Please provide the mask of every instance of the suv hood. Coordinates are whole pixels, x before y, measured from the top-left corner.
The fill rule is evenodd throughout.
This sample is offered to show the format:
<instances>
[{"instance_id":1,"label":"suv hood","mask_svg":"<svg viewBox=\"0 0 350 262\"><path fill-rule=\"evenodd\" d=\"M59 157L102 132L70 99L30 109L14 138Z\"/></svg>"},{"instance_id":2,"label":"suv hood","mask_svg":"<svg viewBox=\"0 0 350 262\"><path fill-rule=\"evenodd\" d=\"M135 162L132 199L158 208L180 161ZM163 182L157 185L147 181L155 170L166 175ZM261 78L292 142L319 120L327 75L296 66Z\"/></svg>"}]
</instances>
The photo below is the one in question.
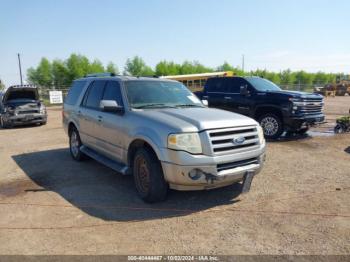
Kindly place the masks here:
<instances>
[{"instance_id":1,"label":"suv hood","mask_svg":"<svg viewBox=\"0 0 350 262\"><path fill-rule=\"evenodd\" d=\"M151 118L158 121L158 122L165 123L170 126L183 132L195 132L210 129L224 128L231 127L253 125L257 125L256 121L248 117L238 114L218 109L206 108L184 108L180 109L166 109L150 110L134 111L138 114L142 114L142 117Z\"/></svg>"},{"instance_id":2,"label":"suv hood","mask_svg":"<svg viewBox=\"0 0 350 262\"><path fill-rule=\"evenodd\" d=\"M313 98L315 99L324 97L322 95L311 93L299 91L292 91L282 90L280 91L269 91L266 93L270 94L274 94L285 95L291 98Z\"/></svg>"},{"instance_id":3,"label":"suv hood","mask_svg":"<svg viewBox=\"0 0 350 262\"><path fill-rule=\"evenodd\" d=\"M33 101L37 101L39 100L39 96L38 89L34 87L20 87L16 86L14 87L9 87L5 92L3 96L3 102L5 103L9 101L24 100Z\"/></svg>"}]
</instances>

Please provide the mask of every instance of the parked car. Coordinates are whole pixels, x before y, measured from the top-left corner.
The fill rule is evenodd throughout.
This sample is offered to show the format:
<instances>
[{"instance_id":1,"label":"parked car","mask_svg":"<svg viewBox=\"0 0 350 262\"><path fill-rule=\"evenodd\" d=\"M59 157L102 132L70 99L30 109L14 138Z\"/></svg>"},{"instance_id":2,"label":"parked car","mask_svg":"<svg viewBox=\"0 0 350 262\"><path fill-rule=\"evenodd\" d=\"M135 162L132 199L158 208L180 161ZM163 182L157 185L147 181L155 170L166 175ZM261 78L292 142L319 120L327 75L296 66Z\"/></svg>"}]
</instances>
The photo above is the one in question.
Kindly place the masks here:
<instances>
[{"instance_id":1,"label":"parked car","mask_svg":"<svg viewBox=\"0 0 350 262\"><path fill-rule=\"evenodd\" d=\"M74 160L81 161L86 155L123 174L132 174L139 194L144 201L153 202L164 200L169 187L178 190L200 190L220 187L243 181L243 191L248 191L254 175L259 173L263 165L265 153L265 142L261 127L254 119L222 110L208 108L182 84L176 81L153 78L120 76L101 77L97 74L74 81L66 98L63 109L63 126L69 137L70 153Z\"/></svg>"},{"instance_id":2,"label":"parked car","mask_svg":"<svg viewBox=\"0 0 350 262\"><path fill-rule=\"evenodd\" d=\"M258 77L215 77L207 80L203 92L194 93L202 100L207 100L210 107L219 108L238 113L248 116L257 120L263 128L265 137L271 139L276 139L285 131L303 134L307 132L310 126L324 122L325 117L323 111L323 97L322 95L303 92L283 90L273 83L265 79Z\"/></svg>"},{"instance_id":3,"label":"parked car","mask_svg":"<svg viewBox=\"0 0 350 262\"><path fill-rule=\"evenodd\" d=\"M0 122L2 128L7 128L12 127L18 125L35 124L37 123L43 125L47 123L47 114L45 105L40 101L38 89L34 86L30 85L18 85L16 86L11 86L4 92L0 94Z\"/></svg>"}]
</instances>

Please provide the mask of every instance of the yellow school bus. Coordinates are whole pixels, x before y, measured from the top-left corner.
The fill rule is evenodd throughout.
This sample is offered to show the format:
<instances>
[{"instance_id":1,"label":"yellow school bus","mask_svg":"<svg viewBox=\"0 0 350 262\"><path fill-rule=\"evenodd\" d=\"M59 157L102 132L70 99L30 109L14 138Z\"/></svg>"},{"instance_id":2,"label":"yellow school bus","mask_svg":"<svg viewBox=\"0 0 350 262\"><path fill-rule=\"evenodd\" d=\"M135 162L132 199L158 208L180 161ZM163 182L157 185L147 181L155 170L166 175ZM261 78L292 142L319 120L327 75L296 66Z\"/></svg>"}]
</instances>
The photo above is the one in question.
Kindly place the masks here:
<instances>
[{"instance_id":1,"label":"yellow school bus","mask_svg":"<svg viewBox=\"0 0 350 262\"><path fill-rule=\"evenodd\" d=\"M201 91L203 88L208 78L215 77L225 77L234 76L234 73L231 71L224 71L222 72L203 73L197 74L178 75L164 76L160 77L163 78L175 80L176 80L183 83L186 86L192 91Z\"/></svg>"}]
</instances>

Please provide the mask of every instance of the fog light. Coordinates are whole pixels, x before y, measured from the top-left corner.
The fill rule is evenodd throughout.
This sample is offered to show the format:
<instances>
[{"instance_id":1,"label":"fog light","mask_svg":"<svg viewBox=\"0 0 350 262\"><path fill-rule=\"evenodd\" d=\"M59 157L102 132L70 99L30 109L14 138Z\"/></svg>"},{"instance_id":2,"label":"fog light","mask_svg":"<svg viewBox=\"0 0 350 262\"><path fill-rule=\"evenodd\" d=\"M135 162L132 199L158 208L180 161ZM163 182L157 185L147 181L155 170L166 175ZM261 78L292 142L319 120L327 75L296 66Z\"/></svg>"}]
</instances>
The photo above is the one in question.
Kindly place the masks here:
<instances>
[{"instance_id":1,"label":"fog light","mask_svg":"<svg viewBox=\"0 0 350 262\"><path fill-rule=\"evenodd\" d=\"M195 169L191 170L188 174L188 175L192 180L196 180L200 179L200 178L203 174L204 173L200 170L198 169Z\"/></svg>"}]
</instances>

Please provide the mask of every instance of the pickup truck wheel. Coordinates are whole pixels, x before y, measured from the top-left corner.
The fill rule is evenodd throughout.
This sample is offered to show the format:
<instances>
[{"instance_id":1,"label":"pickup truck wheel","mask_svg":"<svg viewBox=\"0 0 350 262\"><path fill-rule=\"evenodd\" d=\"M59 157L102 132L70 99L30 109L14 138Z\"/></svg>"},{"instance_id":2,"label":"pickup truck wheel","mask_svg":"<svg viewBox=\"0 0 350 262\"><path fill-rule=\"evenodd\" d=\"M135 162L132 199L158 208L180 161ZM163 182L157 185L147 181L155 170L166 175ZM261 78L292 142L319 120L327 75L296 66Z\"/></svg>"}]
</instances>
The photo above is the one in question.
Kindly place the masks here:
<instances>
[{"instance_id":1,"label":"pickup truck wheel","mask_svg":"<svg viewBox=\"0 0 350 262\"><path fill-rule=\"evenodd\" d=\"M69 142L70 148L70 152L73 159L77 161L81 161L85 159L85 156L80 150L81 145L82 147L82 143L80 139L79 133L76 128L73 128L71 132L70 133Z\"/></svg>"},{"instance_id":2,"label":"pickup truck wheel","mask_svg":"<svg viewBox=\"0 0 350 262\"><path fill-rule=\"evenodd\" d=\"M168 185L164 178L164 177L160 161L152 151L146 148L140 148L136 153L134 158L133 165L133 174L136 188L141 198L146 202L152 203L161 201L165 200L167 193L168 189Z\"/></svg>"},{"instance_id":3,"label":"pickup truck wheel","mask_svg":"<svg viewBox=\"0 0 350 262\"><path fill-rule=\"evenodd\" d=\"M263 129L265 138L270 139L277 139L282 134L284 130L283 128L283 124L281 120L277 115L270 113L269 113L261 116L258 121Z\"/></svg>"}]
</instances>

